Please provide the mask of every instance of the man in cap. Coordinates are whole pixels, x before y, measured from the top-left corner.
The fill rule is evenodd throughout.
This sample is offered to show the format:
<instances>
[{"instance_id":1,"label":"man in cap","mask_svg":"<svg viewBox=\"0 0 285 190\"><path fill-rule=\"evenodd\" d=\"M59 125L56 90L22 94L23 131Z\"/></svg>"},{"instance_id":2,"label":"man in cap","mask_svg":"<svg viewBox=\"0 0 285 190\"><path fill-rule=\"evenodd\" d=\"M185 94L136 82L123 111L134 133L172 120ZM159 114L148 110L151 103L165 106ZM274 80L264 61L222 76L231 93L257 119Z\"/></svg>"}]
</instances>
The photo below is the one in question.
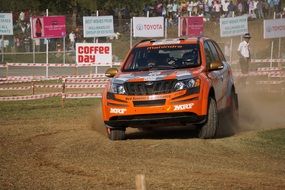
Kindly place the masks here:
<instances>
[{"instance_id":1,"label":"man in cap","mask_svg":"<svg viewBox=\"0 0 285 190\"><path fill-rule=\"evenodd\" d=\"M242 74L248 74L249 69L250 57L250 50L249 43L250 37L251 39L250 33L246 33L243 35L243 39L244 39L239 45L238 50L239 58L239 62ZM246 76L243 76L241 80L241 84L244 85L246 84Z\"/></svg>"}]
</instances>

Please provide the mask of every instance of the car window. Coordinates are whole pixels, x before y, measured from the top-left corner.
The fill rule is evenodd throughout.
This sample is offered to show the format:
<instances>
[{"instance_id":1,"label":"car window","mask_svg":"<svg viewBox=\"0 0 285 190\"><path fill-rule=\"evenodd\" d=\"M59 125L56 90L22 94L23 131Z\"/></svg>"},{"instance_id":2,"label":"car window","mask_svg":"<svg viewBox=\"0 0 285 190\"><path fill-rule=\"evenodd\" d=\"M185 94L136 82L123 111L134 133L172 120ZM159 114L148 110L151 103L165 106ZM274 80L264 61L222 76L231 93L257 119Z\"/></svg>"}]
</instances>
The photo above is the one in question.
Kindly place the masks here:
<instances>
[{"instance_id":1,"label":"car window","mask_svg":"<svg viewBox=\"0 0 285 190\"><path fill-rule=\"evenodd\" d=\"M163 70L172 69L186 68L195 67L199 66L201 63L199 46L196 44L162 44L164 45L159 45L146 47L134 48L131 52L124 66L122 71L139 71L153 69L159 69Z\"/></svg>"},{"instance_id":2,"label":"car window","mask_svg":"<svg viewBox=\"0 0 285 190\"><path fill-rule=\"evenodd\" d=\"M212 61L221 61L221 60L217 51L212 41L207 41L207 42L209 45L210 49L212 53L213 59Z\"/></svg>"},{"instance_id":3,"label":"car window","mask_svg":"<svg viewBox=\"0 0 285 190\"><path fill-rule=\"evenodd\" d=\"M219 57L222 62L225 62L226 60L218 44L214 42L213 43L213 44L215 47L217 51Z\"/></svg>"},{"instance_id":4,"label":"car window","mask_svg":"<svg viewBox=\"0 0 285 190\"><path fill-rule=\"evenodd\" d=\"M204 44L204 48L206 59L206 64L209 65L213 60L214 62L214 56L213 58L208 42L207 44L207 40Z\"/></svg>"}]
</instances>

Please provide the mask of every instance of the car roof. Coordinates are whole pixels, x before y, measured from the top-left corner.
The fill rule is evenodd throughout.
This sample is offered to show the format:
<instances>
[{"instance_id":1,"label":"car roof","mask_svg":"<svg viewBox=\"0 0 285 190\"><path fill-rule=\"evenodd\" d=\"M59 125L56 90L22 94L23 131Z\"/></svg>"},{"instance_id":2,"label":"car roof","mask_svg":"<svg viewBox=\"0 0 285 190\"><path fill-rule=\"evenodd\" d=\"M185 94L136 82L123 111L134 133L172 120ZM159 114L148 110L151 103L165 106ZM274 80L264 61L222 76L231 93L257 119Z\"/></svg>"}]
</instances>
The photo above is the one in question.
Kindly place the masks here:
<instances>
[{"instance_id":1,"label":"car roof","mask_svg":"<svg viewBox=\"0 0 285 190\"><path fill-rule=\"evenodd\" d=\"M200 36L198 37L180 38L175 38L161 39L155 40L157 39L147 39L143 40L136 45L136 47L148 47L160 45L165 45L182 44L197 44L198 40L202 39L204 40L208 38L204 37L200 37Z\"/></svg>"}]
</instances>

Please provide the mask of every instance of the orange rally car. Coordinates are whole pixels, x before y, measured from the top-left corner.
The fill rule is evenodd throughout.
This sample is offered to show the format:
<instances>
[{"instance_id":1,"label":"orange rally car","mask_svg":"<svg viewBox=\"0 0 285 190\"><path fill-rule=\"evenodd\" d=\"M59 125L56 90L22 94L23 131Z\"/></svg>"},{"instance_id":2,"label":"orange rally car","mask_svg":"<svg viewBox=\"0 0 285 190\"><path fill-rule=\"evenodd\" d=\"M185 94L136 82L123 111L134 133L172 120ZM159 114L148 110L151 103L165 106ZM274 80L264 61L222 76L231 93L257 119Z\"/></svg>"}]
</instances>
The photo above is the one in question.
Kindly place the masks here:
<instances>
[{"instance_id":1,"label":"orange rally car","mask_svg":"<svg viewBox=\"0 0 285 190\"><path fill-rule=\"evenodd\" d=\"M175 39L145 40L135 45L129 52L119 70L115 68L111 68L106 71L105 75L111 78L102 95L102 105L103 119L106 126L108 136L112 140L124 140L126 127L145 128L160 126L168 126L193 125L198 128L198 138L214 138L219 125L219 114L223 112L228 117L232 124L236 124L238 117L238 100L235 88L231 69L224 56L221 50L215 41L205 37L193 37L186 39Z\"/></svg>"}]
</instances>

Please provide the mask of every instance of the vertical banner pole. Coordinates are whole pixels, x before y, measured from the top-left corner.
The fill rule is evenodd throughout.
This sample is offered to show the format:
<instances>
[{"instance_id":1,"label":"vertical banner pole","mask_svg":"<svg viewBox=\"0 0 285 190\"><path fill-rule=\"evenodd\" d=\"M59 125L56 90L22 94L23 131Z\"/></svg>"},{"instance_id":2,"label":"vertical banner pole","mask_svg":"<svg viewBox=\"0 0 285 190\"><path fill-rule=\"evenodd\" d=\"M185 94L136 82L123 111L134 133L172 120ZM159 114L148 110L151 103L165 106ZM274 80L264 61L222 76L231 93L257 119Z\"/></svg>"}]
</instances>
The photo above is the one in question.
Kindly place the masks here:
<instances>
[{"instance_id":1,"label":"vertical banner pole","mask_svg":"<svg viewBox=\"0 0 285 190\"><path fill-rule=\"evenodd\" d=\"M2 58L2 62L4 62L4 35L2 35L1 48Z\"/></svg>"},{"instance_id":2,"label":"vertical banner pole","mask_svg":"<svg viewBox=\"0 0 285 190\"><path fill-rule=\"evenodd\" d=\"M35 39L33 39L33 63L35 63Z\"/></svg>"},{"instance_id":3,"label":"vertical banner pole","mask_svg":"<svg viewBox=\"0 0 285 190\"><path fill-rule=\"evenodd\" d=\"M65 56L66 52L66 48L65 41L65 35L63 38L63 64L67 63L66 62L66 54Z\"/></svg>"},{"instance_id":4,"label":"vertical banner pole","mask_svg":"<svg viewBox=\"0 0 285 190\"><path fill-rule=\"evenodd\" d=\"M97 75L98 72L98 68L96 64L95 66L95 72ZM99 15L99 11L97 9L96 14L97 18ZM98 38L96 38L95 43L98 43ZM94 37L94 39L95 39L95 38ZM95 63L94 62L94 64L95 64Z\"/></svg>"},{"instance_id":5,"label":"vertical banner pole","mask_svg":"<svg viewBox=\"0 0 285 190\"><path fill-rule=\"evenodd\" d=\"M133 20L131 17L130 22L130 48L132 48L132 32L133 24Z\"/></svg>"},{"instance_id":6,"label":"vertical banner pole","mask_svg":"<svg viewBox=\"0 0 285 190\"><path fill-rule=\"evenodd\" d=\"M273 60L273 54L274 44L274 40L272 40L271 47L271 54L270 59L271 57L270 63L270 67L274 66L273 65L272 58ZM274 12L273 20L274 19L276 18L276 13Z\"/></svg>"},{"instance_id":7,"label":"vertical banner pole","mask_svg":"<svg viewBox=\"0 0 285 190\"><path fill-rule=\"evenodd\" d=\"M232 49L233 43L233 39L231 37L230 44L230 62L232 65Z\"/></svg>"},{"instance_id":8,"label":"vertical banner pole","mask_svg":"<svg viewBox=\"0 0 285 190\"><path fill-rule=\"evenodd\" d=\"M281 59L281 38L279 37L278 51L278 59ZM281 67L282 65L280 61L278 64L278 67ZM281 20L283 18L281 13Z\"/></svg>"},{"instance_id":9,"label":"vertical banner pole","mask_svg":"<svg viewBox=\"0 0 285 190\"><path fill-rule=\"evenodd\" d=\"M167 19L164 18L165 28L164 26L165 34L165 40L167 37L168 26L167 23Z\"/></svg>"},{"instance_id":10,"label":"vertical banner pole","mask_svg":"<svg viewBox=\"0 0 285 190\"><path fill-rule=\"evenodd\" d=\"M179 15L178 20L178 37L182 36L181 35L181 17Z\"/></svg>"},{"instance_id":11,"label":"vertical banner pole","mask_svg":"<svg viewBox=\"0 0 285 190\"><path fill-rule=\"evenodd\" d=\"M48 70L48 56L49 42L47 38L46 39L46 77L47 79L49 75ZM48 9L46 9L46 16L48 16Z\"/></svg>"}]
</instances>

